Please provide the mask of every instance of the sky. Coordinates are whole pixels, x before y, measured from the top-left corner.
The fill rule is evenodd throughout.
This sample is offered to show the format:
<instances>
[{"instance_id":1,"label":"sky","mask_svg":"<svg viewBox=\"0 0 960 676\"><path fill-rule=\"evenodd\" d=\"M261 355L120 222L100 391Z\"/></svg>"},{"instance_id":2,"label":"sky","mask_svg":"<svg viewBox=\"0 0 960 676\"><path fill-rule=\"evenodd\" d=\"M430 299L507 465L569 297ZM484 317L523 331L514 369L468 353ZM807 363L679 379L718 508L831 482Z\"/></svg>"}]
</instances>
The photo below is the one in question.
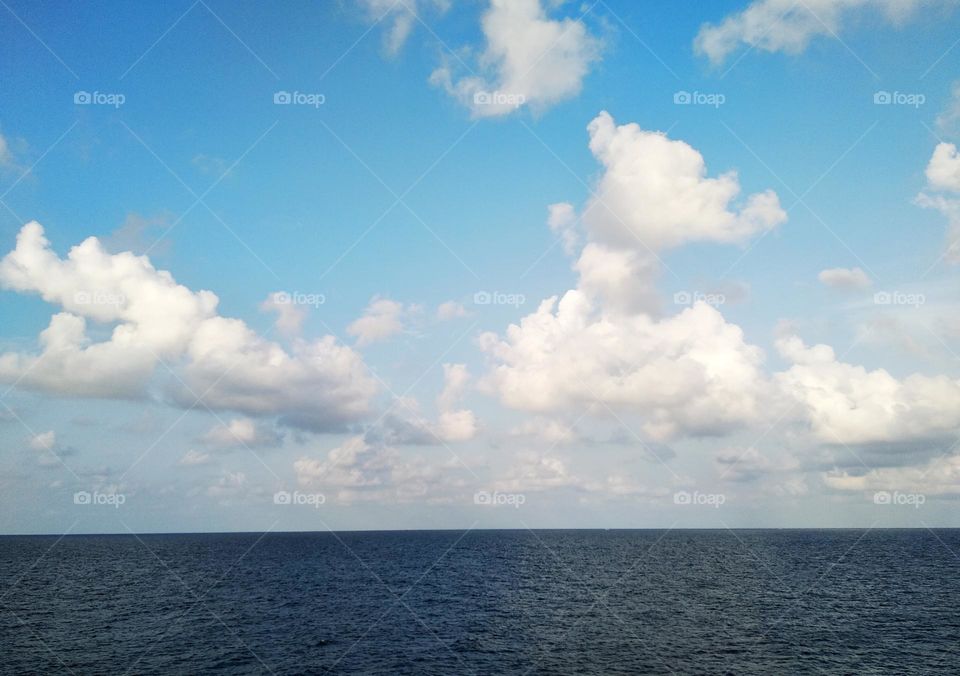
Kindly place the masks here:
<instances>
[{"instance_id":1,"label":"sky","mask_svg":"<svg viewBox=\"0 0 960 676\"><path fill-rule=\"evenodd\" d=\"M960 489L960 154L960 8L955 0L744 0L704 3L535 0L376 0L305 2L38 3L3 0L0 19L0 533L36 533L478 528L956 527Z\"/></svg>"}]
</instances>

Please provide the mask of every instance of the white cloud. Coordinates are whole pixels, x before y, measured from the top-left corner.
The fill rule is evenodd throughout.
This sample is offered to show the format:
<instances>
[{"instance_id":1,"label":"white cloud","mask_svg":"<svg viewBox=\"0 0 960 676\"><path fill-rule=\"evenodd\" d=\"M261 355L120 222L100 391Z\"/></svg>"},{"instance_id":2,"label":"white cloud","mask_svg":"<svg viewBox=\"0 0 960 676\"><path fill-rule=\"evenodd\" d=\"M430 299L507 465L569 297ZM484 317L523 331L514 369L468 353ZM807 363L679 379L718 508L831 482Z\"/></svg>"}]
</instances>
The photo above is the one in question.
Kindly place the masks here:
<instances>
[{"instance_id":1,"label":"white cloud","mask_svg":"<svg viewBox=\"0 0 960 676\"><path fill-rule=\"evenodd\" d=\"M704 24L695 39L694 48L697 53L707 56L714 64L720 64L742 44L767 52L782 52L795 55L803 52L814 37L837 36L851 16L859 13L876 12L883 19L896 25L908 20L920 7L944 4L944 0L806 0L799 2L792 0L754 0L745 10L727 17L717 25Z\"/></svg>"},{"instance_id":2,"label":"white cloud","mask_svg":"<svg viewBox=\"0 0 960 676\"><path fill-rule=\"evenodd\" d=\"M938 190L960 192L960 158L956 145L952 143L941 142L935 148L925 172L931 188Z\"/></svg>"},{"instance_id":3,"label":"white cloud","mask_svg":"<svg viewBox=\"0 0 960 676\"><path fill-rule=\"evenodd\" d=\"M441 303L438 307L436 314L437 318L441 321L446 321L467 316L468 314L465 308L461 303L452 300Z\"/></svg>"},{"instance_id":4,"label":"white cloud","mask_svg":"<svg viewBox=\"0 0 960 676\"><path fill-rule=\"evenodd\" d=\"M306 317L305 306L293 304L289 295L284 292L272 292L259 306L262 311L276 313L277 317L275 324L281 335L290 336L300 335L303 323Z\"/></svg>"},{"instance_id":5,"label":"white cloud","mask_svg":"<svg viewBox=\"0 0 960 676\"><path fill-rule=\"evenodd\" d=\"M751 195L738 209L731 204L741 190L733 172L709 179L702 156L687 144L630 124L620 126L604 111L589 125L591 150L604 167L596 192L583 214L588 240L574 266L580 275L578 288L542 302L537 311L508 328L503 338L492 333L481 335L481 347L495 362L483 383L511 407L546 415L568 415L592 406L603 416L603 405L643 417L643 430L652 438L665 439L683 434L704 435L725 433L761 418L767 381L761 371L762 351L746 343L740 328L726 322L717 310L700 301L677 315L658 320L650 314L659 304L654 282L660 268L655 252L693 241L737 242L776 226L786 218L773 191Z\"/></svg>"},{"instance_id":6,"label":"white cloud","mask_svg":"<svg viewBox=\"0 0 960 676\"><path fill-rule=\"evenodd\" d=\"M939 194L926 191L920 193L915 200L919 206L939 210L947 219L946 249L944 257L949 263L960 264L960 199L957 195L960 191L960 155L955 144L942 142L937 145L926 169L929 191L944 191Z\"/></svg>"},{"instance_id":7,"label":"white cloud","mask_svg":"<svg viewBox=\"0 0 960 676\"><path fill-rule=\"evenodd\" d=\"M258 425L256 421L249 418L234 418L227 423L214 425L203 437L203 442L213 447L228 448L240 446L250 448L278 446L282 441L282 436L275 430L264 425Z\"/></svg>"},{"instance_id":8,"label":"white cloud","mask_svg":"<svg viewBox=\"0 0 960 676\"><path fill-rule=\"evenodd\" d=\"M844 290L862 290L870 287L872 283L868 275L859 266L851 269L843 268L834 268L822 270L818 276L819 281L825 285L832 288Z\"/></svg>"},{"instance_id":9,"label":"white cloud","mask_svg":"<svg viewBox=\"0 0 960 676\"><path fill-rule=\"evenodd\" d=\"M776 341L779 352L794 365L775 376L781 390L800 406L801 416L816 439L825 444L886 444L904 442L919 444L914 451L926 450L922 442L935 442L946 437L955 437L960 430L960 380L952 380L945 376L928 376L913 373L900 381L884 369L869 371L863 367L839 361L831 347L822 344L808 347L797 336L785 336Z\"/></svg>"},{"instance_id":10,"label":"white cloud","mask_svg":"<svg viewBox=\"0 0 960 676\"><path fill-rule=\"evenodd\" d=\"M312 341L296 340L290 352L258 336L241 320L220 317L216 312L218 297L210 291L193 291L177 283L169 272L155 270L147 257L128 253L109 254L95 237L72 248L64 260L52 250L41 225L33 221L21 228L15 249L0 260L0 286L22 293L36 293L48 302L62 307L39 337L40 355L12 352L0 354L0 381L57 395L112 398L147 397L155 369L161 358L178 373L171 386L174 400L191 407L202 394L202 405L217 409L231 409L251 415L278 415L286 423L314 429L338 429L365 416L377 388L358 354L329 336ZM87 320L113 328L108 339L95 343L87 332Z\"/></svg>"},{"instance_id":11,"label":"white cloud","mask_svg":"<svg viewBox=\"0 0 960 676\"><path fill-rule=\"evenodd\" d=\"M401 303L384 298L374 297L360 318L348 325L347 334L357 337L357 345L363 346L382 341L401 333L404 329L403 319L408 310Z\"/></svg>"},{"instance_id":12,"label":"white cloud","mask_svg":"<svg viewBox=\"0 0 960 676\"><path fill-rule=\"evenodd\" d=\"M682 433L705 435L722 433L756 420L764 410L761 350L745 343L740 328L726 322L716 309L699 302L675 316L658 321L644 314L630 315L605 314L582 291L569 290L558 303L556 297L545 300L535 312L508 328L504 340L489 332L481 337L481 346L496 362L486 381L507 406L539 413L577 412L597 402L642 414L646 433L661 440Z\"/></svg>"},{"instance_id":13,"label":"white cloud","mask_svg":"<svg viewBox=\"0 0 960 676\"><path fill-rule=\"evenodd\" d=\"M538 0L491 0L490 7L482 18L482 30L487 44L478 60L477 75L465 76L456 81L449 63L435 70L431 77L431 82L446 89L451 96L470 109L474 117L491 117L507 115L525 104L538 112L577 95L592 64L600 58L601 41L589 33L582 21L569 18L550 19Z\"/></svg>"},{"instance_id":14,"label":"white cloud","mask_svg":"<svg viewBox=\"0 0 960 676\"><path fill-rule=\"evenodd\" d=\"M247 490L248 482L245 473L227 471L214 483L209 486L207 490L207 496L218 498L225 501L242 496Z\"/></svg>"},{"instance_id":15,"label":"white cloud","mask_svg":"<svg viewBox=\"0 0 960 676\"><path fill-rule=\"evenodd\" d=\"M696 241L726 243L736 243L773 228L785 221L786 216L775 193L769 190L746 197L739 206L734 204L741 191L736 171L728 171L714 178L708 177L705 161L699 152L683 141L670 139L663 133L645 130L635 123L617 125L609 113L603 111L589 124L590 150L604 167L597 189L581 216L594 241L642 252L658 251Z\"/></svg>"}]
</instances>

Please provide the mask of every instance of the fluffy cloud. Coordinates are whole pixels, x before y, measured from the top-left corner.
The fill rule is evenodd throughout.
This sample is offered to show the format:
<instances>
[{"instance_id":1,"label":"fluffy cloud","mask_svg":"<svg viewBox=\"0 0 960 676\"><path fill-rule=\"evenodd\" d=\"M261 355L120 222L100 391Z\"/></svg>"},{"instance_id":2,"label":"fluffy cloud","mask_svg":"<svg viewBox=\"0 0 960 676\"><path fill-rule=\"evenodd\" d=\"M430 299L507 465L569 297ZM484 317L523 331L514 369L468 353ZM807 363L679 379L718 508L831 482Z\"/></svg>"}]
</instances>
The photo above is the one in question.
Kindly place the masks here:
<instances>
[{"instance_id":1,"label":"fluffy cloud","mask_svg":"<svg viewBox=\"0 0 960 676\"><path fill-rule=\"evenodd\" d=\"M431 82L446 89L454 98L469 108L475 117L492 117L506 115L526 104L536 111L541 111L580 92L583 80L592 65L600 57L601 41L590 34L581 20L549 18L538 0L491 0L490 7L483 17L481 26L487 44L479 59L479 71L483 74L466 76L456 80L449 64L439 67L431 76Z\"/></svg>"},{"instance_id":2,"label":"fluffy cloud","mask_svg":"<svg viewBox=\"0 0 960 676\"><path fill-rule=\"evenodd\" d=\"M376 342L380 342L400 333L404 330L403 320L409 309L404 307L402 303L383 298L374 297L361 317L347 326L347 333L357 338L358 345L363 346Z\"/></svg>"},{"instance_id":3,"label":"fluffy cloud","mask_svg":"<svg viewBox=\"0 0 960 676\"><path fill-rule=\"evenodd\" d=\"M214 425L203 437L204 443L217 448L228 448L240 446L249 448L278 446L283 438L276 430L257 423L249 418L235 418L224 424Z\"/></svg>"},{"instance_id":4,"label":"fluffy cloud","mask_svg":"<svg viewBox=\"0 0 960 676\"><path fill-rule=\"evenodd\" d=\"M590 149L603 167L603 174L582 216L593 240L607 245L647 252L658 251L695 241L729 243L741 242L754 235L773 228L787 219L776 194L770 190L748 196L738 207L734 203L741 191L736 171L728 171L716 177L708 177L705 161L699 152L683 141L670 139L663 133L645 130L635 123L617 125L610 114L603 110L589 125Z\"/></svg>"},{"instance_id":5,"label":"fluffy cloud","mask_svg":"<svg viewBox=\"0 0 960 676\"><path fill-rule=\"evenodd\" d=\"M906 21L920 6L942 4L948 0L806 0L799 2L792 0L754 0L746 9L728 17L716 25L704 24L694 40L695 52L706 56L715 64L721 63L742 44L768 52L802 53L813 38L839 34L848 16L861 12L877 12L884 19L895 24Z\"/></svg>"},{"instance_id":6,"label":"fluffy cloud","mask_svg":"<svg viewBox=\"0 0 960 676\"><path fill-rule=\"evenodd\" d=\"M598 403L641 416L645 433L660 440L682 434L703 435L724 433L760 418L766 386L760 350L746 343L740 328L726 322L716 309L699 302L675 316L657 320L653 315L658 296L654 283L660 268L656 252L692 241L737 242L776 226L786 218L775 193L769 191L750 196L739 207L732 205L741 190L733 172L710 179L702 156L688 145L632 124L617 126L611 116L603 111L588 127L591 150L604 167L597 188L582 215L589 239L573 267L579 272L578 288L542 302L537 311L508 328L504 338L488 332L481 337L481 347L495 362L484 382L508 406L541 414L568 414Z\"/></svg>"},{"instance_id":7,"label":"fluffy cloud","mask_svg":"<svg viewBox=\"0 0 960 676\"><path fill-rule=\"evenodd\" d=\"M826 269L820 272L818 276L819 281L825 285L832 288L844 290L862 290L870 287L872 283L867 274L860 267L856 267L851 269L841 268Z\"/></svg>"},{"instance_id":8,"label":"fluffy cloud","mask_svg":"<svg viewBox=\"0 0 960 676\"><path fill-rule=\"evenodd\" d=\"M762 411L764 382L760 367L762 360L761 350L746 343L739 327L727 323L716 309L699 302L675 316L658 321L645 314L627 315L606 315L580 290L570 290L558 301L556 297L543 301L537 311L508 328L505 340L489 332L481 337L481 347L498 362L486 380L507 406L540 413L571 412L601 401L616 409L635 411L644 417L644 430L653 438L664 439L682 432L698 435L718 434L757 419Z\"/></svg>"},{"instance_id":9,"label":"fluffy cloud","mask_svg":"<svg viewBox=\"0 0 960 676\"><path fill-rule=\"evenodd\" d=\"M955 436L960 432L960 381L941 376L910 375L900 381L884 369L869 371L863 367L839 361L831 347L822 344L808 347L796 336L784 336L777 341L778 351L794 365L775 376L780 389L796 403L803 419L816 439L827 444L839 443L853 445L911 442L919 445L914 451L922 451L936 441Z\"/></svg>"},{"instance_id":10,"label":"fluffy cloud","mask_svg":"<svg viewBox=\"0 0 960 676\"><path fill-rule=\"evenodd\" d=\"M41 354L7 353L0 355L0 381L59 395L113 398L147 397L155 368L161 359L178 372L171 390L174 401L192 407L200 396L203 405L217 409L230 409L251 415L278 415L286 423L313 429L336 429L369 413L369 401L378 390L359 355L329 336L314 341L296 340L290 353L275 343L262 339L242 321L217 315L218 296L209 291L194 292L176 282L169 272L155 270L147 257L128 252L109 254L95 237L72 248L64 260L52 250L41 225L33 221L21 228L15 249L0 260L0 286L22 293L36 293L49 303L62 307L39 337ZM95 343L87 331L87 321L112 328L108 339Z\"/></svg>"},{"instance_id":11,"label":"fluffy cloud","mask_svg":"<svg viewBox=\"0 0 960 676\"><path fill-rule=\"evenodd\" d=\"M955 144L942 142L937 145L926 169L929 190L919 193L915 201L919 206L939 210L948 219L945 258L950 263L960 263L960 189L960 155ZM938 193L930 191L943 191Z\"/></svg>"}]
</instances>

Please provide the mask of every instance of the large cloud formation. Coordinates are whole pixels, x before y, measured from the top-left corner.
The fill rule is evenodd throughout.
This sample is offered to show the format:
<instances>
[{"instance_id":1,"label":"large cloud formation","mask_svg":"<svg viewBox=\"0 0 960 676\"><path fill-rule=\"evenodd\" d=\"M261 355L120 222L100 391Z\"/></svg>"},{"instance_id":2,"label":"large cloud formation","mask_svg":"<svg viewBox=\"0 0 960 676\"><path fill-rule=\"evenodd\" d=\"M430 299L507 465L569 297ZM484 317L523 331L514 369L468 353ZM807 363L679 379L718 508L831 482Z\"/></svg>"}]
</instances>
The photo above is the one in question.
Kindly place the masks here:
<instances>
[{"instance_id":1,"label":"large cloud formation","mask_svg":"<svg viewBox=\"0 0 960 676\"><path fill-rule=\"evenodd\" d=\"M735 172L709 178L703 157L687 144L630 124L617 126L611 116L603 111L589 124L590 148L605 169L582 215L588 240L574 266L579 273L578 288L544 301L535 312L508 328L505 338L489 333L481 337L481 347L495 362L485 382L508 406L543 414L570 413L594 402L642 414L645 433L660 440L682 434L706 435L726 432L759 419L765 390L761 350L746 343L740 328L726 322L718 310L700 301L676 316L660 319L654 317L657 297L654 279L659 269L658 252L692 241L737 242L774 227L787 218L772 190L748 196L739 206L733 203L741 191Z\"/></svg>"},{"instance_id":2,"label":"large cloud formation","mask_svg":"<svg viewBox=\"0 0 960 676\"><path fill-rule=\"evenodd\" d=\"M147 257L127 253L109 254L94 236L72 248L64 260L52 250L40 223L31 222L21 228L15 249L0 260L0 286L23 293L38 293L46 302L62 307L39 337L40 355L10 352L0 355L0 381L57 395L120 398L145 397L160 360L170 365L177 374L172 390L173 400L190 407L200 398L203 405L213 409L228 409L252 415L278 415L285 424L316 430L337 429L368 414L371 400L377 389L359 354L328 336L312 341L294 340L290 351L258 335L242 321L217 315L218 296L209 291L193 291L177 283L169 272L156 270ZM112 328L108 339L95 342L88 331L87 322Z\"/></svg>"}]
</instances>

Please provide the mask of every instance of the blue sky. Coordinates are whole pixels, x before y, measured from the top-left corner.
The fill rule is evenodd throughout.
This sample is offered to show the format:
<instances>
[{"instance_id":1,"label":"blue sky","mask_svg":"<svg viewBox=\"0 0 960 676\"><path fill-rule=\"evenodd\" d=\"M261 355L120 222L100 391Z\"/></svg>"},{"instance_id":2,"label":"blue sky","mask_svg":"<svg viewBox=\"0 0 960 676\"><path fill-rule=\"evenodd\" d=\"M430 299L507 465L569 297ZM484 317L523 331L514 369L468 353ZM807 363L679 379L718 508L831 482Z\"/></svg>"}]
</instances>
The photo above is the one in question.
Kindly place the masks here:
<instances>
[{"instance_id":1,"label":"blue sky","mask_svg":"<svg viewBox=\"0 0 960 676\"><path fill-rule=\"evenodd\" d=\"M337 528L957 525L952 507L960 490L960 323L956 318L960 164L953 144L960 129L956 3L945 0L674 3L386 0L275 5L203 1L159 6L10 3L0 11L0 257L0 458L3 532L236 530ZM284 492L324 504L276 504ZM512 104L500 108L476 97L491 92Z\"/></svg>"}]
</instances>

